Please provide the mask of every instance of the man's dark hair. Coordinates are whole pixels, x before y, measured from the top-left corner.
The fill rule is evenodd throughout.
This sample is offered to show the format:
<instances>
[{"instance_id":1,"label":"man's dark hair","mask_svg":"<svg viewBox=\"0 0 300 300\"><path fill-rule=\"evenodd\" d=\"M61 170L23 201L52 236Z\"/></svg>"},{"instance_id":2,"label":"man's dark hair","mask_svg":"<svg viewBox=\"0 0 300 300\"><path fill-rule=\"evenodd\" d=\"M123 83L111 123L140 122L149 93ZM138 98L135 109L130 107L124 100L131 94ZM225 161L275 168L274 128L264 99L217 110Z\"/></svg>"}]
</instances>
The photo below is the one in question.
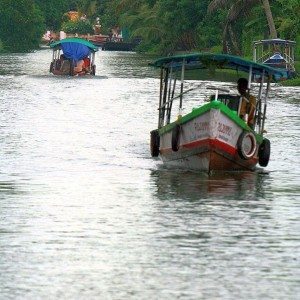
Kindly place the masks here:
<instances>
[{"instance_id":1,"label":"man's dark hair","mask_svg":"<svg viewBox=\"0 0 300 300\"><path fill-rule=\"evenodd\" d=\"M237 82L238 85L244 85L248 86L248 80L245 78L239 78Z\"/></svg>"}]
</instances>

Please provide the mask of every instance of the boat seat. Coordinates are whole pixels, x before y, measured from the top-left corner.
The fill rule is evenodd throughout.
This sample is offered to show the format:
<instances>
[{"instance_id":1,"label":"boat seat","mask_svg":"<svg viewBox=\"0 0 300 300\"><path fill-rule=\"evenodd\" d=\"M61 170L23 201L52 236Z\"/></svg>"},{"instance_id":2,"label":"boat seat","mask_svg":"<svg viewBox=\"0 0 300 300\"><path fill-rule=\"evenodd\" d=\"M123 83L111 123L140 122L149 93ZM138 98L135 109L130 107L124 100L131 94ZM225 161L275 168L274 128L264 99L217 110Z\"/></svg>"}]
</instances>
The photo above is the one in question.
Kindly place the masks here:
<instances>
[{"instance_id":1,"label":"boat seat","mask_svg":"<svg viewBox=\"0 0 300 300\"><path fill-rule=\"evenodd\" d=\"M223 103L230 109L238 112L239 108L240 98L240 96L236 96L227 94L219 94L217 100ZM210 101L216 100L215 99L215 95L211 95L213 96L210 96Z\"/></svg>"}]
</instances>

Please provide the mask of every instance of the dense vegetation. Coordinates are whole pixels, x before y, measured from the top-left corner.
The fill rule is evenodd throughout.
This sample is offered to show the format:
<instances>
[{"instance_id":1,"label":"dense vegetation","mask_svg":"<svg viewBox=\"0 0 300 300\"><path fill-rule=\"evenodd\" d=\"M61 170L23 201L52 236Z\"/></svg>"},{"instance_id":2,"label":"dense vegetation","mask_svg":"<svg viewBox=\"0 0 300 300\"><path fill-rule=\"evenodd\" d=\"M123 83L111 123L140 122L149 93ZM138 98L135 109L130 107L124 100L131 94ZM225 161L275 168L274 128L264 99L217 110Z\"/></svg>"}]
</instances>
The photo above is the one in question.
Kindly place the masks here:
<instances>
[{"instance_id":1,"label":"dense vegetation","mask_svg":"<svg viewBox=\"0 0 300 300\"><path fill-rule=\"evenodd\" d=\"M44 20L41 11L34 0L0 0L0 50L15 51L28 51L37 46L45 27L44 24Z\"/></svg>"},{"instance_id":2,"label":"dense vegetation","mask_svg":"<svg viewBox=\"0 0 300 300\"><path fill-rule=\"evenodd\" d=\"M158 52L164 54L172 53L179 50L211 50L229 52L242 55L251 56L251 47L252 41L264 38L276 37L297 40L300 45L300 0L294 0L204 0L200 1L188 0L111 0L109 6L115 7L114 11L117 16L118 23L130 29L132 35L141 36L143 42L141 46L143 50ZM267 12L265 1L271 5L271 11ZM273 28L271 22L269 18L273 19Z\"/></svg>"},{"instance_id":3,"label":"dense vegetation","mask_svg":"<svg viewBox=\"0 0 300 300\"><path fill-rule=\"evenodd\" d=\"M251 57L251 45L254 40L273 37L296 40L298 45L296 56L300 57L300 0L203 0L199 1L191 0L50 0L0 0L0 48L10 51L27 51L38 47L39 41L42 33L45 29L57 31L62 28L63 14L69 10L77 10L88 17L89 21L93 24L98 16L102 27L102 33L108 33L110 28L117 25L130 31L132 37L141 37L140 51L155 52L161 54L169 54L179 51L188 51L199 50L204 51L227 52Z\"/></svg>"},{"instance_id":4,"label":"dense vegetation","mask_svg":"<svg viewBox=\"0 0 300 300\"><path fill-rule=\"evenodd\" d=\"M4 0L0 0L0 51L21 52L26 52L39 47L42 34L44 33L46 29L59 30L61 26L63 14L70 9L76 9L79 1L73 0Z\"/></svg>"}]
</instances>

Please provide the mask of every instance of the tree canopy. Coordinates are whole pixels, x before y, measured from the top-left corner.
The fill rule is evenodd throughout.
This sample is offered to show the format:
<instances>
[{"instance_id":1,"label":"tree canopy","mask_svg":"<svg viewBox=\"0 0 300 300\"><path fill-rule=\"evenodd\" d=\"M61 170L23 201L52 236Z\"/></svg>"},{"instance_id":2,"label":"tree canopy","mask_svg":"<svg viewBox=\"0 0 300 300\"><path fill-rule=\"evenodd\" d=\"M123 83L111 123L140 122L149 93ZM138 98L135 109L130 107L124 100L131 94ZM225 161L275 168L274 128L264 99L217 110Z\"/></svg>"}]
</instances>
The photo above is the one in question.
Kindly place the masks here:
<instances>
[{"instance_id":1,"label":"tree canopy","mask_svg":"<svg viewBox=\"0 0 300 300\"><path fill-rule=\"evenodd\" d=\"M63 15L70 10L76 10L86 15L90 23L94 24L97 16L100 20L102 33L107 34L112 27L117 26L128 30L132 38L137 37L142 41L139 47L139 51L155 52L161 54L171 54L177 51L194 51L192 50L223 52L242 55L251 56L251 44L255 40L277 37L297 41L297 53L300 57L300 0L203 0L199 1L189 0L50 0L0 0L0 46L8 50L21 51L27 51L37 47L44 29L57 31L61 30L63 25Z\"/></svg>"},{"instance_id":2,"label":"tree canopy","mask_svg":"<svg viewBox=\"0 0 300 300\"><path fill-rule=\"evenodd\" d=\"M227 52L242 55L251 55L250 48L254 40L279 37L285 39L299 40L300 24L299 25L300 0L204 0L200 1L186 0L112 0L103 5L103 1L97 1L99 8L102 4L102 11L98 10L101 20L106 21L106 14L112 15L119 25L130 29L132 36L140 36L142 41L141 50L152 51L166 54L182 50L211 50ZM298 55L300 48L298 42Z\"/></svg>"},{"instance_id":3,"label":"tree canopy","mask_svg":"<svg viewBox=\"0 0 300 300\"><path fill-rule=\"evenodd\" d=\"M0 0L0 38L2 46L4 50L17 52L20 51L27 51L38 47L44 28L44 20L41 12L39 8L35 3L34 0Z\"/></svg>"}]
</instances>

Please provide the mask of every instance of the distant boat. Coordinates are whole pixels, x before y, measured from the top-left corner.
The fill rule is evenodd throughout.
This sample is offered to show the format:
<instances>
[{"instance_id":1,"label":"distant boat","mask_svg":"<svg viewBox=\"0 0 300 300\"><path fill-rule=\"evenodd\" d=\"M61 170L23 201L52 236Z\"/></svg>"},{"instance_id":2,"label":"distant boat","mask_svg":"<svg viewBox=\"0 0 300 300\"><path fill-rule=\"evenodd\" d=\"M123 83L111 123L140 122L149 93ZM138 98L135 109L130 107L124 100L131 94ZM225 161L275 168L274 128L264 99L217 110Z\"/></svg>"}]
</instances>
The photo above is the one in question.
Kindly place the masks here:
<instances>
[{"instance_id":1,"label":"distant boat","mask_svg":"<svg viewBox=\"0 0 300 300\"><path fill-rule=\"evenodd\" d=\"M107 51L134 51L134 50L137 45L137 43L120 41L107 41L101 46L102 50Z\"/></svg>"},{"instance_id":2,"label":"distant boat","mask_svg":"<svg viewBox=\"0 0 300 300\"><path fill-rule=\"evenodd\" d=\"M296 76L295 63L295 52L296 42L294 41L279 39L269 39L263 40L253 42L253 61L255 62L264 64L274 68L277 68L286 73L285 77L281 80L292 78Z\"/></svg>"},{"instance_id":3,"label":"distant boat","mask_svg":"<svg viewBox=\"0 0 300 300\"><path fill-rule=\"evenodd\" d=\"M52 60L50 64L50 69L49 71L55 75L68 75L72 76L77 75L76 72L74 72L77 63L83 60L83 69L78 75L91 75L95 75L96 71L95 58L95 52L98 51L98 47L86 40L79 38L68 38L58 41L54 42L49 45L53 50Z\"/></svg>"},{"instance_id":4,"label":"distant boat","mask_svg":"<svg viewBox=\"0 0 300 300\"><path fill-rule=\"evenodd\" d=\"M100 48L105 51L134 51L136 46L139 44L139 40L136 39L132 41L124 41L122 38L118 37L110 37L107 35L93 35L88 37L88 40L96 46Z\"/></svg>"},{"instance_id":5,"label":"distant boat","mask_svg":"<svg viewBox=\"0 0 300 300\"><path fill-rule=\"evenodd\" d=\"M150 136L150 150L153 157L159 156L167 166L208 172L213 171L227 171L254 170L257 163L264 167L268 165L270 154L270 141L264 137L267 102L271 81L277 77L284 76L284 72L276 68L246 60L236 56L222 54L194 53L195 54L172 56L159 59L149 65L160 69L160 88L158 114L158 128L151 131ZM202 82L193 88L185 89L185 72L199 69L229 69L248 73L248 80L243 78L244 82L248 83L247 90L248 97L231 93L229 89L220 85L210 86ZM214 94L210 97L208 103L200 104L187 113L183 114L183 103L189 100L188 94L199 88L214 90ZM262 77L254 105L250 101L249 92L253 75L258 75ZM179 103L177 119L173 112L175 102Z\"/></svg>"}]
</instances>

